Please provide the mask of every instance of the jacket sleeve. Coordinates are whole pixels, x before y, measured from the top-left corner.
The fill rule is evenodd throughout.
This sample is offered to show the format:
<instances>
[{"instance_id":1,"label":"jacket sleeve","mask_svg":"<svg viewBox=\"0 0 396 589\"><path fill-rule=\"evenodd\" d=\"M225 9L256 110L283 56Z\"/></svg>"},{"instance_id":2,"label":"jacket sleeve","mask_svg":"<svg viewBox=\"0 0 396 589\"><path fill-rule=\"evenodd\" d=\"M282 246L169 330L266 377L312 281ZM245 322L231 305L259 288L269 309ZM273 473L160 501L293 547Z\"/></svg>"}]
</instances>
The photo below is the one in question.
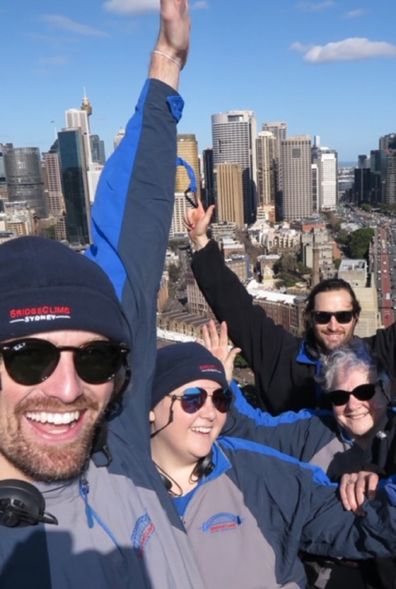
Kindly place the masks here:
<instances>
[{"instance_id":1,"label":"jacket sleeve","mask_svg":"<svg viewBox=\"0 0 396 589\"><path fill-rule=\"evenodd\" d=\"M269 413L257 408L252 407L245 398L236 382L232 380L230 387L233 395L233 399L224 428L225 435L241 438L268 446L304 462L308 462L324 447L336 437L334 432L321 421L320 417L330 415L327 411L302 410L298 412L287 411L275 417Z\"/></svg>"},{"instance_id":2,"label":"jacket sleeve","mask_svg":"<svg viewBox=\"0 0 396 589\"><path fill-rule=\"evenodd\" d=\"M380 360L384 368L391 376L396 377L396 322L386 328L382 329L378 329L375 335L366 339L375 354Z\"/></svg>"},{"instance_id":3,"label":"jacket sleeve","mask_svg":"<svg viewBox=\"0 0 396 589\"><path fill-rule=\"evenodd\" d=\"M396 489L395 480L390 479L377 493L375 500L367 501L364 505L365 513L363 517L355 516L350 512L344 511L339 501L330 488L314 484L310 491L310 516L303 528L300 544L301 549L314 554L327 555L334 558L361 559L376 557L386 557L396 555Z\"/></svg>"},{"instance_id":4,"label":"jacket sleeve","mask_svg":"<svg viewBox=\"0 0 396 589\"><path fill-rule=\"evenodd\" d=\"M218 320L227 322L230 337L235 346L240 347L245 358L255 375L258 392L267 408L275 413L291 408L301 408L315 405L312 381L312 367L297 367L296 359L301 341L282 327L274 323L260 306L253 304L253 300L237 277L226 265L217 244L212 240L207 245L193 255L192 270L199 287Z\"/></svg>"},{"instance_id":5,"label":"jacket sleeve","mask_svg":"<svg viewBox=\"0 0 396 589\"><path fill-rule=\"evenodd\" d=\"M133 395L125 395L124 405L132 405L132 410L140 415L140 420L134 419L137 428L141 421L142 431L147 430L147 418L149 407L149 398L156 351L156 298L162 272L173 208L176 156L176 124L181 116L183 101L176 91L158 80L147 80L140 96L134 115L127 125L125 137L107 162L101 176L92 212L93 245L88 253L108 274L122 303L125 315L130 328L132 353Z\"/></svg>"}]
</instances>

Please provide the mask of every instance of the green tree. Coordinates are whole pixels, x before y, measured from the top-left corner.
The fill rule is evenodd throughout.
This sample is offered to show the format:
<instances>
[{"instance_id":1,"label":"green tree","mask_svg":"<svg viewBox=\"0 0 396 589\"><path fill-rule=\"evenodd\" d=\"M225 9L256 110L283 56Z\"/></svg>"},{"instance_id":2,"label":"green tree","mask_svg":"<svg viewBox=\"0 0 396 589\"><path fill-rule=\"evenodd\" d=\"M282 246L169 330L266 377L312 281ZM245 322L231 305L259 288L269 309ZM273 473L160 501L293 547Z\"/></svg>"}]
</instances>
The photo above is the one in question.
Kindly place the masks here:
<instances>
[{"instance_id":1,"label":"green tree","mask_svg":"<svg viewBox=\"0 0 396 589\"><path fill-rule=\"evenodd\" d=\"M350 235L350 239L348 244L349 254L351 258L367 258L369 247L370 242L374 234L374 230L371 228L362 228L354 232Z\"/></svg>"}]
</instances>

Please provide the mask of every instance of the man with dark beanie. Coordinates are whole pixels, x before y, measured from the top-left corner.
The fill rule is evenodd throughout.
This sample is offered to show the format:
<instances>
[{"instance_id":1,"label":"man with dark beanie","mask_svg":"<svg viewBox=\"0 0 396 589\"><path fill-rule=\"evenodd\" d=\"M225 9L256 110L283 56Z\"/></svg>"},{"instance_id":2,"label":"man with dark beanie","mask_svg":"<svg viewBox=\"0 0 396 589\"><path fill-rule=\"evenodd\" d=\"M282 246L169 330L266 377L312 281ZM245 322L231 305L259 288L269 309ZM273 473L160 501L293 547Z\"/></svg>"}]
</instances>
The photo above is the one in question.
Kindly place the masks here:
<instances>
[{"instance_id":1,"label":"man with dark beanie","mask_svg":"<svg viewBox=\"0 0 396 589\"><path fill-rule=\"evenodd\" d=\"M147 415L155 355L155 305L172 213L176 154L176 124L181 115L183 101L176 91L180 72L187 58L190 25L187 0L161 0L160 34L151 57L149 76L123 140L103 170L93 211L94 244L85 257L60 244L36 237L17 238L0 246L0 585L2 589L138 588L200 589L204 586L183 529L150 458ZM125 223L116 222L120 209L124 213Z\"/></svg>"}]
</instances>

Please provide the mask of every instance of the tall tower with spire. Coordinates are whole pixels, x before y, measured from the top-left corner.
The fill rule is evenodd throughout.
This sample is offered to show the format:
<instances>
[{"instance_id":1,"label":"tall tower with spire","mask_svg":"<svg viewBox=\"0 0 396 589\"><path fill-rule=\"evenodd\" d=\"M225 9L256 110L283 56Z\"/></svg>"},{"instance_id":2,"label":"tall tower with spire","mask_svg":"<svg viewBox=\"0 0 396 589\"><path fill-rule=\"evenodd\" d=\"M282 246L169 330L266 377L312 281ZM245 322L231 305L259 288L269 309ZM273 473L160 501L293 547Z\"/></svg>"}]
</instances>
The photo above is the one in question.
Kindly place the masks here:
<instances>
[{"instance_id":1,"label":"tall tower with spire","mask_svg":"<svg viewBox=\"0 0 396 589\"><path fill-rule=\"evenodd\" d=\"M83 97L81 105L81 110L83 110L87 113L87 117L91 116L93 111L92 106L92 105L89 100L86 93L86 89L84 87L83 92Z\"/></svg>"}]
</instances>

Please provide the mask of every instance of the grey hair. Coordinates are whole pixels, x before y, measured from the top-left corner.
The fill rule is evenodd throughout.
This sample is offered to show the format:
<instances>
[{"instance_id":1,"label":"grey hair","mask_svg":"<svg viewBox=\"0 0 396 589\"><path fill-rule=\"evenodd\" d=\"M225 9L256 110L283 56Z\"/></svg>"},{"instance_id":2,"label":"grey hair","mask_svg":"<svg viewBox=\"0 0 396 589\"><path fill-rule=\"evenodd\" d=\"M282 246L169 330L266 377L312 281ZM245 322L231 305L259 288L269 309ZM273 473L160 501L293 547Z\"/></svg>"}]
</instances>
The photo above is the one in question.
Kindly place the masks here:
<instances>
[{"instance_id":1,"label":"grey hair","mask_svg":"<svg viewBox=\"0 0 396 589\"><path fill-rule=\"evenodd\" d=\"M334 350L330 354L321 356L321 370L317 377L317 381L325 392L333 390L336 388L342 388L342 374L348 374L352 371L361 369L366 370L369 374L370 381L374 383L382 382L383 391L390 402L390 380L388 375L383 368L379 360L371 351L365 342L359 338L354 338L351 342Z\"/></svg>"}]
</instances>

